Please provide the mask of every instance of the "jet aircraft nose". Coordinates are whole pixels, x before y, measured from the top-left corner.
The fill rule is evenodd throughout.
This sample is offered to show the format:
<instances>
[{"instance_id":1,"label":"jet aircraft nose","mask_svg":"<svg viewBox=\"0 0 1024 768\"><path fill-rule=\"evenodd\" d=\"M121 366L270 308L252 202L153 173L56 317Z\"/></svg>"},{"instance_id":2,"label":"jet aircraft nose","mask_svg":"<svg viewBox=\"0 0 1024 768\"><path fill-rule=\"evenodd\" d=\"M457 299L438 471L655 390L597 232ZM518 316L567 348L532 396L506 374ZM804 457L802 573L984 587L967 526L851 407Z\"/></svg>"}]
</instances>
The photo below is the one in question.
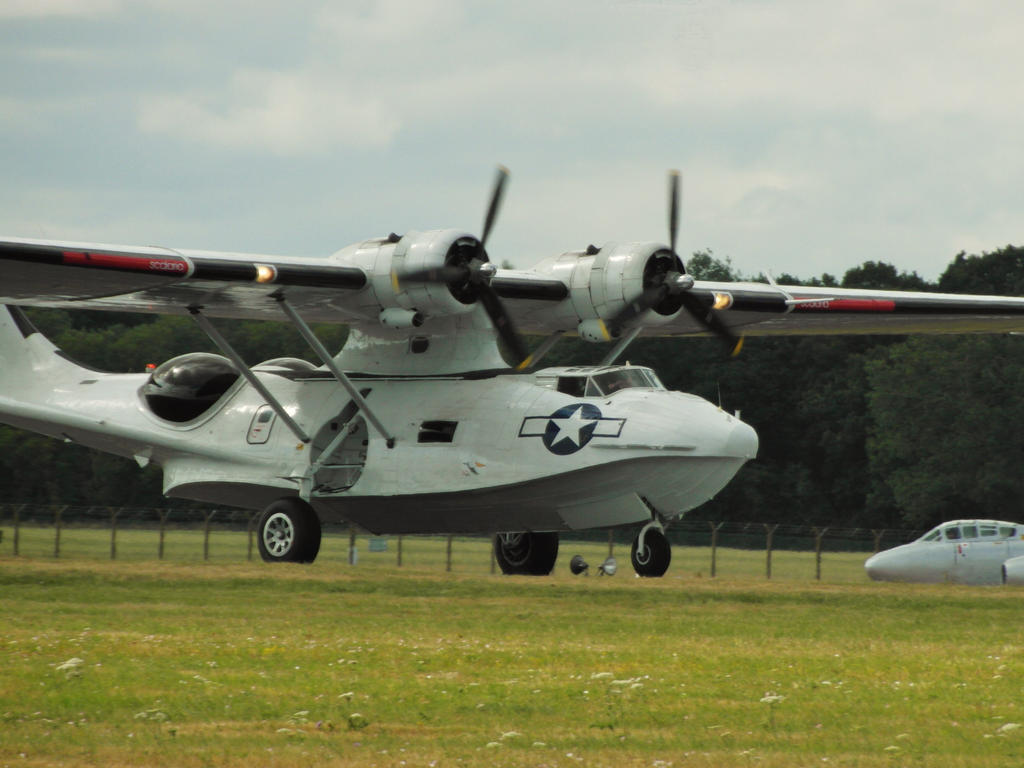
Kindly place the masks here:
<instances>
[{"instance_id":1,"label":"jet aircraft nose","mask_svg":"<svg viewBox=\"0 0 1024 768\"><path fill-rule=\"evenodd\" d=\"M906 574L906 565L900 556L902 548L897 548L880 552L873 555L865 561L865 571L871 580L894 581L902 580Z\"/></svg>"}]
</instances>

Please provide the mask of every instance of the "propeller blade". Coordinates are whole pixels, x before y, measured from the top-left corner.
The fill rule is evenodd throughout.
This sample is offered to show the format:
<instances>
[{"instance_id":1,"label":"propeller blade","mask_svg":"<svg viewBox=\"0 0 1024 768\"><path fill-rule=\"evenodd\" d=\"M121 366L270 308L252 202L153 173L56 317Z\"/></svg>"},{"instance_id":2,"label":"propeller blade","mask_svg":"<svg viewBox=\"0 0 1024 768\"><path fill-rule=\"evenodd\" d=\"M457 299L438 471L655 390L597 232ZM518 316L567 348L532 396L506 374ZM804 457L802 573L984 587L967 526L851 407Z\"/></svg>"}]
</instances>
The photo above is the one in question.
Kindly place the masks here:
<instances>
[{"instance_id":1,"label":"propeller blade","mask_svg":"<svg viewBox=\"0 0 1024 768\"><path fill-rule=\"evenodd\" d=\"M505 183L509 175L508 169L503 166L499 166L497 172L489 206L487 212L481 237L479 243L479 250L484 250L485 245L497 215L503 195Z\"/></svg>"},{"instance_id":2,"label":"propeller blade","mask_svg":"<svg viewBox=\"0 0 1024 768\"><path fill-rule=\"evenodd\" d=\"M730 356L736 356L741 350L743 343L743 337L737 337L731 330L718 316L714 309L705 306L694 294L685 291L680 294L683 306L694 319L714 334L727 346Z\"/></svg>"},{"instance_id":3,"label":"propeller blade","mask_svg":"<svg viewBox=\"0 0 1024 768\"><path fill-rule=\"evenodd\" d=\"M664 283L647 289L635 299L629 303L605 324L614 336L618 336L623 328L633 320L661 302L668 295L670 288Z\"/></svg>"},{"instance_id":4,"label":"propeller blade","mask_svg":"<svg viewBox=\"0 0 1024 768\"><path fill-rule=\"evenodd\" d=\"M446 283L465 280L469 277L470 272L467 266L443 265L442 266L406 271L397 276L400 281L417 282Z\"/></svg>"},{"instance_id":5,"label":"propeller blade","mask_svg":"<svg viewBox=\"0 0 1024 768\"><path fill-rule=\"evenodd\" d=\"M499 337L505 344L514 357L513 366L517 368L528 356L528 352L512 321L500 299L488 282L482 282L477 285L479 299L488 315Z\"/></svg>"},{"instance_id":6,"label":"propeller blade","mask_svg":"<svg viewBox=\"0 0 1024 768\"><path fill-rule=\"evenodd\" d=\"M675 255L678 232L680 172L672 169L669 173L669 232L670 238L669 243L671 252Z\"/></svg>"}]
</instances>

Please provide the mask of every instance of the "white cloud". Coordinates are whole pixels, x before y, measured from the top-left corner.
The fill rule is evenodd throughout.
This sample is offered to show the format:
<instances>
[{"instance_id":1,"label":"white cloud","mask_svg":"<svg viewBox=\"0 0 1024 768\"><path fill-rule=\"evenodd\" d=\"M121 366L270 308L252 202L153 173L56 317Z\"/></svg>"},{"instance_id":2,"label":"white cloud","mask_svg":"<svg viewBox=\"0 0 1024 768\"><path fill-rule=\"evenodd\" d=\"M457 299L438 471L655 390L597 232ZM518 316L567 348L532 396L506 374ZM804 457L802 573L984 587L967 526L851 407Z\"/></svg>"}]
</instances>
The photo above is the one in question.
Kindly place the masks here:
<instances>
[{"instance_id":1,"label":"white cloud","mask_svg":"<svg viewBox=\"0 0 1024 768\"><path fill-rule=\"evenodd\" d=\"M224 148L256 151L265 150L284 155L317 153L338 145L357 148L386 146L399 129L399 122L378 99L302 75L264 70L240 70L234 74L226 93L199 92L144 97L140 103L138 118L141 130L207 142Z\"/></svg>"}]
</instances>

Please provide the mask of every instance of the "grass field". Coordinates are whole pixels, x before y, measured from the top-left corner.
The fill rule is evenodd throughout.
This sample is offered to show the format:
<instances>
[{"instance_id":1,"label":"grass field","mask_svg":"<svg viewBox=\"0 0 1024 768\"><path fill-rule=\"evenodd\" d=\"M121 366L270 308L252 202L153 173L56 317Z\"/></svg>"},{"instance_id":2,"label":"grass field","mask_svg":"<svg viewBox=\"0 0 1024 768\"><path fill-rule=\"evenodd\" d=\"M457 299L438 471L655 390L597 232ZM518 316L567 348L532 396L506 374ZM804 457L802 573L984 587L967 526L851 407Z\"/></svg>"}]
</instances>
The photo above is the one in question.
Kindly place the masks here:
<instances>
[{"instance_id":1,"label":"grass field","mask_svg":"<svg viewBox=\"0 0 1024 768\"><path fill-rule=\"evenodd\" d=\"M162 562L132 555L135 533L155 553L153 532L124 532L115 562L101 546L86 558L68 538L61 560L52 558L52 530L49 547L37 552L22 538L23 557L12 558L6 536L0 554L0 766L78 765L227 766L405 765L572 766L1018 766L1024 763L1024 593L1015 589L869 583L862 574L863 556L828 554L821 583L813 582L813 554L794 559L777 551L773 581L764 580L764 553L719 552L719 579L707 579L707 551L681 551L665 580L636 580L627 563L614 578L570 576L566 561L579 550L594 565L608 553L606 545L567 545L553 576L540 578L491 576L486 541L455 542L452 573L446 573L444 540L407 540L403 569L395 568L395 552L368 554L362 541L358 566L344 563L347 540L327 540L323 559L308 567L246 563L244 534L216 534L205 562L200 543Z\"/></svg>"}]
</instances>

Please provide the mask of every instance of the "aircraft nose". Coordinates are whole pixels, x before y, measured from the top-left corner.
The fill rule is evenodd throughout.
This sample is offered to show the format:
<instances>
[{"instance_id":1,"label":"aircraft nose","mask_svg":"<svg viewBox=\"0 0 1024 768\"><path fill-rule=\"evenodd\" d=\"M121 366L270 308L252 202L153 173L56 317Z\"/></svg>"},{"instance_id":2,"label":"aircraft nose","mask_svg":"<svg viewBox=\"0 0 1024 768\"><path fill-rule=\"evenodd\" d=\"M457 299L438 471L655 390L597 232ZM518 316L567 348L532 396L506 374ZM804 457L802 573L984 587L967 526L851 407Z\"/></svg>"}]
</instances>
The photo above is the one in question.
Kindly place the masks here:
<instances>
[{"instance_id":1,"label":"aircraft nose","mask_svg":"<svg viewBox=\"0 0 1024 768\"><path fill-rule=\"evenodd\" d=\"M867 575L873 580L898 580L899 576L898 570L894 567L896 564L890 552L878 552L866 560L864 565Z\"/></svg>"},{"instance_id":2,"label":"aircraft nose","mask_svg":"<svg viewBox=\"0 0 1024 768\"><path fill-rule=\"evenodd\" d=\"M730 456L747 459L755 459L758 448L758 436L754 429L744 422L736 420L728 436L726 446L726 453Z\"/></svg>"}]
</instances>

